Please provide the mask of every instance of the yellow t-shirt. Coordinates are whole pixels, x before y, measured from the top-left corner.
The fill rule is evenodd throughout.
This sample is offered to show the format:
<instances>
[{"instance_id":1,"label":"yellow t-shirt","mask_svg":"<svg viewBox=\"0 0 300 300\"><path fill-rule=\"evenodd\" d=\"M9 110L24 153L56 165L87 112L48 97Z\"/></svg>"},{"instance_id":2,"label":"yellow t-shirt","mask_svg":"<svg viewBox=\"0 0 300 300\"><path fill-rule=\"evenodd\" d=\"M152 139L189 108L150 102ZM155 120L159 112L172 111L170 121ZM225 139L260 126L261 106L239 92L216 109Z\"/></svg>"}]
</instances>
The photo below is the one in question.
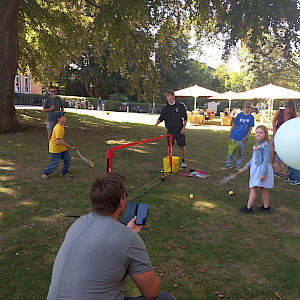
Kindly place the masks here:
<instances>
[{"instance_id":1,"label":"yellow t-shirt","mask_svg":"<svg viewBox=\"0 0 300 300\"><path fill-rule=\"evenodd\" d=\"M58 145L55 143L59 140L57 139L63 139L64 133L64 128L62 125L58 124L56 124L53 130L49 144L49 152L52 153L60 153L65 151L68 149L63 145Z\"/></svg>"}]
</instances>

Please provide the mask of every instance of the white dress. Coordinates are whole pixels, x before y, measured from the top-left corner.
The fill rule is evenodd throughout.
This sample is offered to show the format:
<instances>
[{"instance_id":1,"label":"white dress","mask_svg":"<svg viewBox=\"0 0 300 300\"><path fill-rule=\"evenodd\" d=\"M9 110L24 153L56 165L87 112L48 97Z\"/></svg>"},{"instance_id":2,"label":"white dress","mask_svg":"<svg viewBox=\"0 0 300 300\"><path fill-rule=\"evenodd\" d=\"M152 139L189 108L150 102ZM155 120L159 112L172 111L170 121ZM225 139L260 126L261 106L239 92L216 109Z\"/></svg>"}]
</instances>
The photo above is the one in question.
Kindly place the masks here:
<instances>
[{"instance_id":1,"label":"white dress","mask_svg":"<svg viewBox=\"0 0 300 300\"><path fill-rule=\"evenodd\" d=\"M268 164L268 169L266 177L263 181L260 180L260 176L262 173L262 166L264 165L256 165L255 162L255 145L253 148L253 152L250 169L250 173L249 188L258 187L269 188L273 188L274 186L274 176L273 168L270 161Z\"/></svg>"}]
</instances>

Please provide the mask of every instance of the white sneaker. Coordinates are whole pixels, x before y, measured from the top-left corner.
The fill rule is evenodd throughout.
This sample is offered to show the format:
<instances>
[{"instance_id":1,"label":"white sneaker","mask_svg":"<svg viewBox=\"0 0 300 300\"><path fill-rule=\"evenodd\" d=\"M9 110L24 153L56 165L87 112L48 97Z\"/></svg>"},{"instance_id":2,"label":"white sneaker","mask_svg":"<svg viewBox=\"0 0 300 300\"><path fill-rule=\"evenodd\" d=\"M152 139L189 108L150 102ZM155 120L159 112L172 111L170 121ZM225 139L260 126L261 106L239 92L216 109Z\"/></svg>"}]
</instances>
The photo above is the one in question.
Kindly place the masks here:
<instances>
[{"instance_id":1,"label":"white sneaker","mask_svg":"<svg viewBox=\"0 0 300 300\"><path fill-rule=\"evenodd\" d=\"M187 166L185 162L181 162L181 167L183 168L187 168Z\"/></svg>"}]
</instances>

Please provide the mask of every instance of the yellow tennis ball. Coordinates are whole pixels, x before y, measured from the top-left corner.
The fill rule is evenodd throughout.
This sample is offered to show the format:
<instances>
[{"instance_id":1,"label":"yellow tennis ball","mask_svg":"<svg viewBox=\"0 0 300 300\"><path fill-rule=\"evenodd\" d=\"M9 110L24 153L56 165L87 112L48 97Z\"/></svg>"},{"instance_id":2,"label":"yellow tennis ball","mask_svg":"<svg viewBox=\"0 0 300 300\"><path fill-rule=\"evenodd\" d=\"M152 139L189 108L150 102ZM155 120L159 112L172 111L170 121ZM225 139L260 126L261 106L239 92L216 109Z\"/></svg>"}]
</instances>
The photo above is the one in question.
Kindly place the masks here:
<instances>
[{"instance_id":1,"label":"yellow tennis ball","mask_svg":"<svg viewBox=\"0 0 300 300\"><path fill-rule=\"evenodd\" d=\"M191 193L189 196L189 199L193 199L194 197L193 193L192 195Z\"/></svg>"},{"instance_id":2,"label":"yellow tennis ball","mask_svg":"<svg viewBox=\"0 0 300 300\"><path fill-rule=\"evenodd\" d=\"M234 195L234 192L233 191L229 191L228 195L229 194L230 195Z\"/></svg>"}]
</instances>

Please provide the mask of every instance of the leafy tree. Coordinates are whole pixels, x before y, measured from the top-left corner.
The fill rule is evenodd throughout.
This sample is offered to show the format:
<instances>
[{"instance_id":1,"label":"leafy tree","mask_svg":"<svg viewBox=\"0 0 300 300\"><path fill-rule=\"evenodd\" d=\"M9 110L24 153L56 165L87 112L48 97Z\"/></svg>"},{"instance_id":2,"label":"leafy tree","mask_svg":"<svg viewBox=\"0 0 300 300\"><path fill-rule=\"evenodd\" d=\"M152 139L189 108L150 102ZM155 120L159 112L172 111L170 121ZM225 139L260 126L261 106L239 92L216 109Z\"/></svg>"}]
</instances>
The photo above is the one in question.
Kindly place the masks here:
<instances>
[{"instance_id":1,"label":"leafy tree","mask_svg":"<svg viewBox=\"0 0 300 300\"><path fill-rule=\"evenodd\" d=\"M165 61L170 60L169 42L167 37L173 29L174 33L188 31L193 23L198 38L206 36L212 39L217 37L219 33L224 37L227 50L241 40L243 44L247 45L252 53L256 53L260 47L260 42L264 44L267 34L271 33L274 38L274 45L281 46L285 57L291 57L291 46L299 48L299 13L298 0L243 0L239 1L231 0L180 0L176 1L160 0L151 1L137 0L121 0L117 1L105 0L0 0L0 6L1 25L0 30L2 39L0 48L1 52L0 67L4 74L0 81L0 87L3 92L0 108L0 133L14 131L18 129L13 103L13 82L16 71L17 61L22 70L29 68L33 77L45 82L50 82L55 80L61 68L88 49L88 45L93 45L93 49L101 55L103 51L103 42L109 45L110 53L107 63L109 73L117 72L129 79L132 93L136 90L140 98L151 99L158 91L158 71L151 58L157 43L164 46L166 50ZM17 60L18 55L18 40L20 45L19 60ZM162 26L168 22L170 27ZM166 35L160 29L166 30Z\"/></svg>"}]
</instances>

